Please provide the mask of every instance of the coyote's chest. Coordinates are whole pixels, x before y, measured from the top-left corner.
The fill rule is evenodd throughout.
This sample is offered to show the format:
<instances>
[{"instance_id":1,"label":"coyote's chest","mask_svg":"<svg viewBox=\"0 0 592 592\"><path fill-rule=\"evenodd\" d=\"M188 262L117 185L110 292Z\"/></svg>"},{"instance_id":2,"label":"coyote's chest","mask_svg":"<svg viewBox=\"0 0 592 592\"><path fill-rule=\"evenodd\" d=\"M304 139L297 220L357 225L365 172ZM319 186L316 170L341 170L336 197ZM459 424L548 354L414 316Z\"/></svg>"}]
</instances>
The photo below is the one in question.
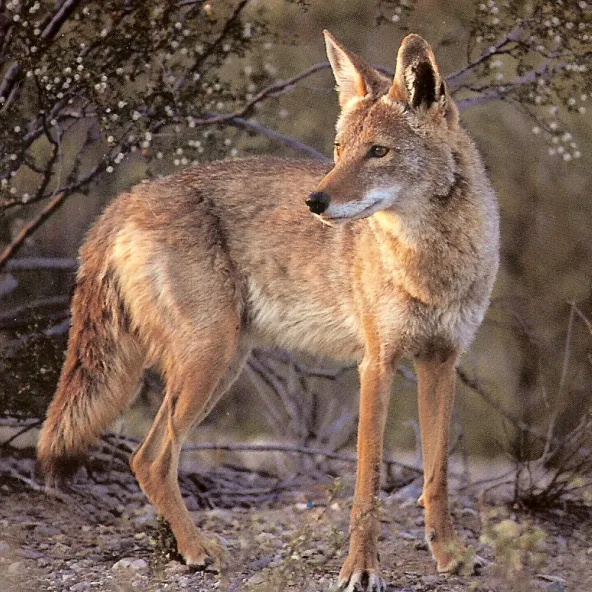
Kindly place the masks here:
<instances>
[{"instance_id":1,"label":"coyote's chest","mask_svg":"<svg viewBox=\"0 0 592 592\"><path fill-rule=\"evenodd\" d=\"M301 292L292 299L250 281L247 307L250 331L259 340L277 346L342 360L350 359L359 360L363 357L366 341L364 329L364 320L356 303L336 298L332 305L307 296L306 292ZM445 343L463 348L469 343L482 317L482 311L458 302L453 302L444 307L435 307L400 293L392 293L374 302L373 314L377 320L384 338L397 343L399 350L408 355L414 355L435 343Z\"/></svg>"},{"instance_id":2,"label":"coyote's chest","mask_svg":"<svg viewBox=\"0 0 592 592\"><path fill-rule=\"evenodd\" d=\"M480 306L475 303L462 300L454 300L443 306L433 306L414 299L409 299L405 307L405 311L402 315L402 322L397 329L402 348L407 355L415 355L430 350L436 345L447 347L452 347L461 351L467 348L483 318L485 306Z\"/></svg>"},{"instance_id":3,"label":"coyote's chest","mask_svg":"<svg viewBox=\"0 0 592 592\"><path fill-rule=\"evenodd\" d=\"M348 303L335 299L332 303L316 298L307 291L295 289L292 294L275 290L250 280L248 287L247 306L250 332L262 341L278 346L341 360L361 359L364 348L364 342L359 321Z\"/></svg>"}]
</instances>

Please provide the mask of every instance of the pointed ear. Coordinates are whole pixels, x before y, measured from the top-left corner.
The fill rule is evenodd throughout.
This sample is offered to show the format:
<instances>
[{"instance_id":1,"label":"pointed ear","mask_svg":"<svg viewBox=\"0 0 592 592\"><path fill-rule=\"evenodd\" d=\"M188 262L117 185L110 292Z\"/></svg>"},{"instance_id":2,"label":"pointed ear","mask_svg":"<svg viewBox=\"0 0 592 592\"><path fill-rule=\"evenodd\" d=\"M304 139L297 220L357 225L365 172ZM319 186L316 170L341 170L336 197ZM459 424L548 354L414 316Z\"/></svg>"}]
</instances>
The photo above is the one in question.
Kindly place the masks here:
<instances>
[{"instance_id":1,"label":"pointed ear","mask_svg":"<svg viewBox=\"0 0 592 592\"><path fill-rule=\"evenodd\" d=\"M445 110L448 102L446 85L439 72L432 49L424 39L417 35L411 34L404 39L399 50L394 80L388 95L395 100L401 101L406 103L415 109L422 107L429 108L435 103L440 104Z\"/></svg>"},{"instance_id":2,"label":"pointed ear","mask_svg":"<svg viewBox=\"0 0 592 592\"><path fill-rule=\"evenodd\" d=\"M363 97L369 94L383 94L389 86L388 80L369 65L366 61L344 48L328 31L324 30L327 55L336 81L339 94L339 101L342 108L351 99L355 97Z\"/></svg>"}]
</instances>

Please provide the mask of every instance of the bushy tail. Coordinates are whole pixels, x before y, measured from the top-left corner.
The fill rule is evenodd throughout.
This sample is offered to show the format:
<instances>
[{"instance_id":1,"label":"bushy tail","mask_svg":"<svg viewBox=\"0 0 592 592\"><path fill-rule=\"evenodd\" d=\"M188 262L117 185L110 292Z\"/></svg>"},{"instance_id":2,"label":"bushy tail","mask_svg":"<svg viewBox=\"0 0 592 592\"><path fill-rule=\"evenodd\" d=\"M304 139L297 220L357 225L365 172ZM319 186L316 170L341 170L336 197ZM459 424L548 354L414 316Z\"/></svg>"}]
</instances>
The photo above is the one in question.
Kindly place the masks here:
<instances>
[{"instance_id":1,"label":"bushy tail","mask_svg":"<svg viewBox=\"0 0 592 592\"><path fill-rule=\"evenodd\" d=\"M46 419L41 430L38 446L38 461L48 483L70 476L81 463L89 447L94 443L101 431L113 422L134 394L141 371L144 357L136 338L130 332L129 319L117 288L116 279L106 265L104 249L93 249L87 244L81 255L88 254L79 271L72 303L72 321L66 358L55 396L48 410Z\"/></svg>"}]
</instances>

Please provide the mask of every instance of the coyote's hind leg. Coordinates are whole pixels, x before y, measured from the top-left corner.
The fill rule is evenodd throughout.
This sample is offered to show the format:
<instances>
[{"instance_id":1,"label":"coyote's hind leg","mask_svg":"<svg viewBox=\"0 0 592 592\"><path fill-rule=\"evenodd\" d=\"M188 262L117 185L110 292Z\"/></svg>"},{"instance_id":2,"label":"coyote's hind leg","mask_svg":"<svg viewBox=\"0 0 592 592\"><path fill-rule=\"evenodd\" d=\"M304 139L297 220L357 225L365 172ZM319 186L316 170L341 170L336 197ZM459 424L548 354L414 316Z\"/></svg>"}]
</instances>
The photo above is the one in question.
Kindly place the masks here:
<instances>
[{"instance_id":1,"label":"coyote's hind leg","mask_svg":"<svg viewBox=\"0 0 592 592\"><path fill-rule=\"evenodd\" d=\"M145 439L132 457L131 465L141 487L149 499L171 527L176 538L178 549L188 565L199 567L205 567L213 563L217 568L221 559L218 547L209 541L197 530L184 503L179 489L177 472L182 444L195 421L203 419L213 406L209 403L216 401L230 386L240 371L248 353L248 347L237 345L236 323L233 319L231 331L225 331L220 327L208 330L208 336L196 335L194 356L185 350L175 357L172 352L166 364L165 373L167 381L166 395L153 424Z\"/></svg>"}]
</instances>

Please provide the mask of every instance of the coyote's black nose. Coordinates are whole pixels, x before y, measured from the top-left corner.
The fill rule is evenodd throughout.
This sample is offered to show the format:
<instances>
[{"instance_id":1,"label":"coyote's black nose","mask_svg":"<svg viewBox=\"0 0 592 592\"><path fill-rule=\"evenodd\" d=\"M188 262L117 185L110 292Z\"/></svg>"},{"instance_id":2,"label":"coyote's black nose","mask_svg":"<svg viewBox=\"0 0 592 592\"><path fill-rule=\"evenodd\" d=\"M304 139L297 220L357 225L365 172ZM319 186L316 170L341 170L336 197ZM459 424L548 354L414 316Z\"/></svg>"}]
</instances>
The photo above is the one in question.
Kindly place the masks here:
<instances>
[{"instance_id":1,"label":"coyote's black nose","mask_svg":"<svg viewBox=\"0 0 592 592\"><path fill-rule=\"evenodd\" d=\"M328 208L330 201L330 197L326 193L322 192L312 192L306 201L306 204L309 208L312 213L317 214L321 214Z\"/></svg>"}]
</instances>

